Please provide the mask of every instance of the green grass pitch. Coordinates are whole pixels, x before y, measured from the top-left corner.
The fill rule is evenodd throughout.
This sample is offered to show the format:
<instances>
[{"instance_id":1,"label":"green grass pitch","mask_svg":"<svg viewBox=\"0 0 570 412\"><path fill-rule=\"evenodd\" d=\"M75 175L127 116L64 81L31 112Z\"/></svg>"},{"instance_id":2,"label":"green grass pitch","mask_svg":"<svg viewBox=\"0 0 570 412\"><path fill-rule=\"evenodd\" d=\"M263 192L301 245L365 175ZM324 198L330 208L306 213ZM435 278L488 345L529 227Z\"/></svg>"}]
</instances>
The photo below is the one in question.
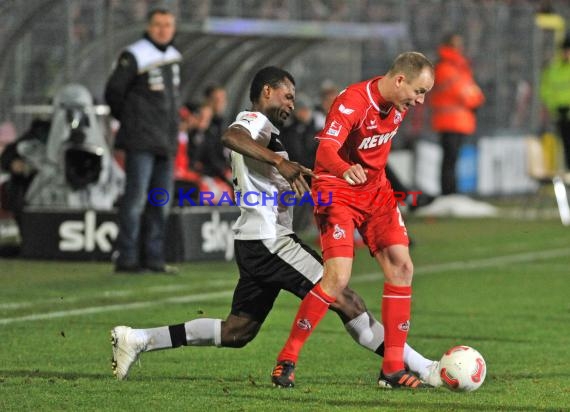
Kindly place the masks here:
<instances>
[{"instance_id":1,"label":"green grass pitch","mask_svg":"<svg viewBox=\"0 0 570 412\"><path fill-rule=\"evenodd\" d=\"M413 311L409 343L428 357L439 358L446 349L459 343L473 346L485 356L488 369L486 381L477 392L460 394L441 389L422 391L386 391L375 386L381 359L353 343L336 316L329 312L303 350L296 372L297 386L291 390L274 389L268 379L278 351L286 337L299 300L283 292L257 338L243 349L191 347L142 354L140 364L135 364L127 381L117 382L111 375L109 329L118 324L146 327L180 323L195 317L226 317L237 272L234 262L180 264L181 274L177 277L112 275L110 264L101 263L0 260L0 410L5 411L114 411L148 410L167 411L362 411L366 410L431 411L570 411L570 230L555 220L529 222L509 219L441 220L410 219L407 226L414 241L412 252L415 264ZM378 316L382 278L365 249L358 251L351 285L364 297L370 309Z\"/></svg>"}]
</instances>

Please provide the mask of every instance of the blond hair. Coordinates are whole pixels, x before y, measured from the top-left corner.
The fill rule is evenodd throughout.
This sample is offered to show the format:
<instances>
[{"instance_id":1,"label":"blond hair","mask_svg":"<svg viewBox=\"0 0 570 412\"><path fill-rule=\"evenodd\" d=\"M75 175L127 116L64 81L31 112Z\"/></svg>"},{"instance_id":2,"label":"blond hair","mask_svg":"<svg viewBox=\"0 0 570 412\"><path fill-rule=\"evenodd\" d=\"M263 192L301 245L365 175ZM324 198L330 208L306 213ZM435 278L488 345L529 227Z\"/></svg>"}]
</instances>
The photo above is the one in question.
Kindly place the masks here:
<instances>
[{"instance_id":1,"label":"blond hair","mask_svg":"<svg viewBox=\"0 0 570 412\"><path fill-rule=\"evenodd\" d=\"M391 77L399 73L404 74L408 80L412 80L415 78L427 67L433 75L434 69L433 63L422 53L410 51L412 52L404 52L397 56L389 70L387 76Z\"/></svg>"}]
</instances>

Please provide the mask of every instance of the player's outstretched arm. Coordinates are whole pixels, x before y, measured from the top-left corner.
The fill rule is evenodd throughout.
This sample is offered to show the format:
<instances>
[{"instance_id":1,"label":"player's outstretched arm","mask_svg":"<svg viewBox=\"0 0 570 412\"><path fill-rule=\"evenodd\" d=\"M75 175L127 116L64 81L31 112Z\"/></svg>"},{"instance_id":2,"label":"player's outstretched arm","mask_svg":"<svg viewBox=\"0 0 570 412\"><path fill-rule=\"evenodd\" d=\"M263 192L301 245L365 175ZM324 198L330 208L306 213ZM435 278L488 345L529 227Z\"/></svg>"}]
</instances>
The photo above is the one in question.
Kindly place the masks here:
<instances>
[{"instance_id":1,"label":"player's outstretched arm","mask_svg":"<svg viewBox=\"0 0 570 412\"><path fill-rule=\"evenodd\" d=\"M278 172L290 183L297 196L301 196L310 189L303 176L304 175L314 176L313 172L309 169L295 162L291 162L264 146L256 142L251 136L248 130L238 125L233 125L227 129L222 138L222 143L230 149L245 156L267 163L277 168Z\"/></svg>"}]
</instances>

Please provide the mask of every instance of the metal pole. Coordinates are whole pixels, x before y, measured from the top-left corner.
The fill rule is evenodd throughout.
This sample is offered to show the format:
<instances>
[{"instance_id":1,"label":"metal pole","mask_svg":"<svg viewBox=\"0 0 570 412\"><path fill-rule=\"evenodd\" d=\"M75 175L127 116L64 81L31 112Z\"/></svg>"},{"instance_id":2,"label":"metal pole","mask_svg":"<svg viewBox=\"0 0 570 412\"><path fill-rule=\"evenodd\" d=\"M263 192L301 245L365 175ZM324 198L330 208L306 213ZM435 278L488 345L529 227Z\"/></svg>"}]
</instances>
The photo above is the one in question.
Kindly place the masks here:
<instances>
[{"instance_id":1,"label":"metal pole","mask_svg":"<svg viewBox=\"0 0 570 412\"><path fill-rule=\"evenodd\" d=\"M73 20L72 11L73 5L72 0L66 0L65 6L67 30L67 33L65 49L65 63L64 80L64 84L72 81L73 73L74 62L73 53Z\"/></svg>"},{"instance_id":2,"label":"metal pole","mask_svg":"<svg viewBox=\"0 0 570 412\"><path fill-rule=\"evenodd\" d=\"M540 81L542 66L542 58L541 45L544 44L542 31L533 20L532 31L531 29L532 59L532 90L533 90L531 102L530 130L534 133L540 133L540 112L541 108L539 96L540 88Z\"/></svg>"},{"instance_id":3,"label":"metal pole","mask_svg":"<svg viewBox=\"0 0 570 412\"><path fill-rule=\"evenodd\" d=\"M567 193L564 181L560 176L554 176L553 181L554 189L559 211L562 224L565 226L570 226L570 205L569 205Z\"/></svg>"}]
</instances>

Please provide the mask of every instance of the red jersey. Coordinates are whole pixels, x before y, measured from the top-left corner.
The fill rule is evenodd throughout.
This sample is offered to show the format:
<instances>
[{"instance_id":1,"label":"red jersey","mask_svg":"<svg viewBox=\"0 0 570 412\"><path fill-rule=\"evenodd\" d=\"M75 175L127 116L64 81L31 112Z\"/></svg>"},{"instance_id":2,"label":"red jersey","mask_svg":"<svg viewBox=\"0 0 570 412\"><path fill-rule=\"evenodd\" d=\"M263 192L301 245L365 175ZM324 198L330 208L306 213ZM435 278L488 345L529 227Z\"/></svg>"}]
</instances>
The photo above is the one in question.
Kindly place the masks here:
<instances>
[{"instance_id":1,"label":"red jersey","mask_svg":"<svg viewBox=\"0 0 570 412\"><path fill-rule=\"evenodd\" d=\"M385 101L378 89L378 82L381 77L377 77L372 79L351 85L337 96L329 111L324 128L316 136L319 141L319 146L316 157L315 173L320 179L313 180L314 186L328 185L332 184L338 187L346 187L356 190L369 189L384 186L388 183L384 169L387 163L392 140L396 133L406 113L402 113L391 107L387 113L381 112L380 105ZM351 165L359 163L367 172L367 181L364 185L351 186L341 176Z\"/></svg>"}]
</instances>

